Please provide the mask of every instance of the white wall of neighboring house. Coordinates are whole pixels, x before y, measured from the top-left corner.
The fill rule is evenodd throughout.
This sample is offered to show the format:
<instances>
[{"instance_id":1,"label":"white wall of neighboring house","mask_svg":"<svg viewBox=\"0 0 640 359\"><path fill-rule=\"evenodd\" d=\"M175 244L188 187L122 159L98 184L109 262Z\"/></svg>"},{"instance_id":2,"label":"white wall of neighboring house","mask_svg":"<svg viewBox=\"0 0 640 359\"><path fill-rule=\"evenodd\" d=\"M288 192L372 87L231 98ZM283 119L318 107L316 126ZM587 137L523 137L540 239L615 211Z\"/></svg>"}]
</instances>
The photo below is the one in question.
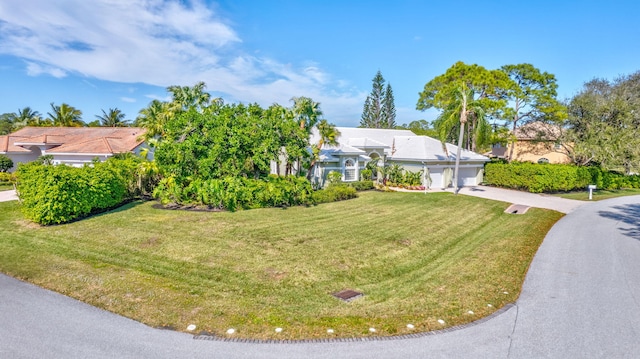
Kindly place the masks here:
<instances>
[{"instance_id":1,"label":"white wall of neighboring house","mask_svg":"<svg viewBox=\"0 0 640 359\"><path fill-rule=\"evenodd\" d=\"M40 156L39 153L33 154L34 153L17 154L11 153L7 153L9 154L5 154L13 161L13 167L8 171L10 172L14 172L17 170L19 163L26 163L31 162L35 160Z\"/></svg>"}]
</instances>

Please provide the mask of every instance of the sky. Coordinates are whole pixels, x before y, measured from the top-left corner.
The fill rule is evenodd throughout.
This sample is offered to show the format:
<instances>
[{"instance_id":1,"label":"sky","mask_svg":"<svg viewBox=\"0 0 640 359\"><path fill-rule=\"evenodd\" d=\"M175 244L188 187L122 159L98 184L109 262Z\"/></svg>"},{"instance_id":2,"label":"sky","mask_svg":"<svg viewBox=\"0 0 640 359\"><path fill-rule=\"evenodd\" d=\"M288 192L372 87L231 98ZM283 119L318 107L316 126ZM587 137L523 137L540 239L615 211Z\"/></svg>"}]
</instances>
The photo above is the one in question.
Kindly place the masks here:
<instances>
[{"instance_id":1,"label":"sky","mask_svg":"<svg viewBox=\"0 0 640 359\"><path fill-rule=\"evenodd\" d=\"M208 92L228 103L258 103L265 108L274 103L291 106L291 97L306 96L319 103L326 119L339 126L358 126L366 96L371 92L373 78L378 70L393 88L398 124L424 119L430 121L438 115L436 110L422 112L415 109L420 92L428 81L443 73L457 61L496 69L507 64L529 63L557 77L559 100L568 99L577 93L585 82L595 78L613 79L640 70L640 2L633 0L530 1L304 0L0 0L0 114L17 111L28 106L46 116L53 104L66 103L83 111L83 121L90 122L110 108L118 108L131 120L154 99L169 100L166 87L173 85L190 86L204 80Z\"/></svg>"}]
</instances>

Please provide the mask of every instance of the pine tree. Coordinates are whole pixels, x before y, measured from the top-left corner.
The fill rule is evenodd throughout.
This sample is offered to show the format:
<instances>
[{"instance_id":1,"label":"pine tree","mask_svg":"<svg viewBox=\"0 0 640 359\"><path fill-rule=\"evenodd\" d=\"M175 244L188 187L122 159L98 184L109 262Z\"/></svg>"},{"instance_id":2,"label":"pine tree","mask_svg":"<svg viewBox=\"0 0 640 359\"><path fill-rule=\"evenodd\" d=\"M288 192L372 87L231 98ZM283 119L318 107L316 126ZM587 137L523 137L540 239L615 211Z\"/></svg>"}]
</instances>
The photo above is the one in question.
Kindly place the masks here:
<instances>
[{"instance_id":1,"label":"pine tree","mask_svg":"<svg viewBox=\"0 0 640 359\"><path fill-rule=\"evenodd\" d=\"M396 127L396 121L395 123L396 113L393 92L390 84L387 84L382 102L382 118L383 122L381 127L388 128L392 129Z\"/></svg>"},{"instance_id":2,"label":"pine tree","mask_svg":"<svg viewBox=\"0 0 640 359\"><path fill-rule=\"evenodd\" d=\"M367 128L394 128L396 114L393 93L390 84L387 84L385 90L385 81L380 71L378 71L372 81L373 85L371 94L366 98L360 123L360 127Z\"/></svg>"}]
</instances>

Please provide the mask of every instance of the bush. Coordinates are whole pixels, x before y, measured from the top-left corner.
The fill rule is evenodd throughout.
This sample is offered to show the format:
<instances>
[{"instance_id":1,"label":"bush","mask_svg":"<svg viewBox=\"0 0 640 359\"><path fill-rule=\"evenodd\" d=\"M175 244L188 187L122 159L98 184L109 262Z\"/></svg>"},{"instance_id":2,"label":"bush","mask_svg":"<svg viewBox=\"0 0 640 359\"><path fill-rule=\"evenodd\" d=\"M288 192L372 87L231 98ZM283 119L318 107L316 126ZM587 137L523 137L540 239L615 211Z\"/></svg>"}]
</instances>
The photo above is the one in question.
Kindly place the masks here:
<instances>
[{"instance_id":1,"label":"bush","mask_svg":"<svg viewBox=\"0 0 640 359\"><path fill-rule=\"evenodd\" d=\"M53 166L35 162L20 165L17 174L17 184L18 194L22 204L22 210L26 217L35 222L45 225L64 223L115 207L132 198L132 184L135 178L136 162L127 160L109 159L108 161L95 163L80 168L63 165Z\"/></svg>"},{"instance_id":2,"label":"bush","mask_svg":"<svg viewBox=\"0 0 640 359\"><path fill-rule=\"evenodd\" d=\"M342 175L340 172L336 171L330 171L327 176L327 180L329 183L330 184L338 184L342 182Z\"/></svg>"},{"instance_id":3,"label":"bush","mask_svg":"<svg viewBox=\"0 0 640 359\"><path fill-rule=\"evenodd\" d=\"M214 179L206 180L196 179L187 184L178 184L174 177L163 178L153 194L165 204L172 202L185 205L202 205L217 209L225 209L231 211L242 209L273 207L285 207L297 205L308 205L313 203L311 183L305 178L296 176L285 176L270 175L264 179L249 179L242 177L228 177L221 179Z\"/></svg>"},{"instance_id":4,"label":"bush","mask_svg":"<svg viewBox=\"0 0 640 359\"><path fill-rule=\"evenodd\" d=\"M343 184L349 187L353 187L356 191L360 191L369 190L374 188L374 184L372 180L364 180L362 181L349 182L343 183Z\"/></svg>"},{"instance_id":5,"label":"bush","mask_svg":"<svg viewBox=\"0 0 640 359\"><path fill-rule=\"evenodd\" d=\"M0 184L11 184L15 182L17 180L16 179L15 175L10 173L4 172L0 172Z\"/></svg>"},{"instance_id":6,"label":"bush","mask_svg":"<svg viewBox=\"0 0 640 359\"><path fill-rule=\"evenodd\" d=\"M363 181L371 181L373 178L373 171L370 169L364 169L360 171L360 180Z\"/></svg>"},{"instance_id":7,"label":"bush","mask_svg":"<svg viewBox=\"0 0 640 359\"><path fill-rule=\"evenodd\" d=\"M535 193L548 192L568 191L585 188L588 184L594 184L601 189L640 188L640 175L627 176L618 173L605 171L597 167L579 167L574 165L558 164L541 164L513 162L509 164L505 163L492 162L485 165L485 183L489 185L524 190Z\"/></svg>"},{"instance_id":8,"label":"bush","mask_svg":"<svg viewBox=\"0 0 640 359\"><path fill-rule=\"evenodd\" d=\"M8 172L14 165L13 161L7 156L3 154L0 154L0 173Z\"/></svg>"},{"instance_id":9,"label":"bush","mask_svg":"<svg viewBox=\"0 0 640 359\"><path fill-rule=\"evenodd\" d=\"M326 203L344 200L355 198L357 197L356 189L352 187L342 184L335 185L331 185L324 189L313 192L314 203Z\"/></svg>"}]
</instances>

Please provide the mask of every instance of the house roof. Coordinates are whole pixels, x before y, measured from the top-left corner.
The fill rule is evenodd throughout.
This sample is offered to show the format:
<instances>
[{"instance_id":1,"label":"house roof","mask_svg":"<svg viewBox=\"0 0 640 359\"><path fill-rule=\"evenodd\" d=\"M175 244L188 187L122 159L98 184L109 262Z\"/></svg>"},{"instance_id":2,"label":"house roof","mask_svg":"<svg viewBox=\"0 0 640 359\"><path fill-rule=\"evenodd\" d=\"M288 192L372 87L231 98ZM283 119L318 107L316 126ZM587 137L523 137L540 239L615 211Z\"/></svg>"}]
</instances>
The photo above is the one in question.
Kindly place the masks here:
<instances>
[{"instance_id":1,"label":"house roof","mask_svg":"<svg viewBox=\"0 0 640 359\"><path fill-rule=\"evenodd\" d=\"M422 161L455 161L457 146L447 143L446 146L446 152L441 141L432 138L427 136L395 136L394 149L389 159L399 160ZM464 161L488 161L488 158L475 152L469 151L462 149L460 159Z\"/></svg>"},{"instance_id":2,"label":"house roof","mask_svg":"<svg viewBox=\"0 0 640 359\"><path fill-rule=\"evenodd\" d=\"M320 155L321 161L326 162L338 161L337 155L367 155L370 149L376 148L383 149L389 159L395 160L418 161L455 161L457 146L447 143L445 152L442 142L427 136L419 136L408 130L382 129L336 127L341 134L337 139L339 146L324 145ZM488 161L489 158L470 151L462 150L461 155L461 161ZM314 131L310 139L311 143L316 143L319 139L318 132Z\"/></svg>"},{"instance_id":3,"label":"house roof","mask_svg":"<svg viewBox=\"0 0 640 359\"><path fill-rule=\"evenodd\" d=\"M382 129L363 128L337 127L335 128L341 133L338 138L338 142L347 144L351 146L364 147L376 147L376 145L389 147L393 140L393 136L416 136L412 131L408 130ZM309 142L317 144L320 138L317 129L313 128Z\"/></svg>"},{"instance_id":4,"label":"house roof","mask_svg":"<svg viewBox=\"0 0 640 359\"><path fill-rule=\"evenodd\" d=\"M47 153L56 154L112 154L132 151L143 142L142 135L146 132L143 128L129 127L25 127L11 134L4 136L0 136L0 153L30 153L30 146L44 146Z\"/></svg>"}]
</instances>

